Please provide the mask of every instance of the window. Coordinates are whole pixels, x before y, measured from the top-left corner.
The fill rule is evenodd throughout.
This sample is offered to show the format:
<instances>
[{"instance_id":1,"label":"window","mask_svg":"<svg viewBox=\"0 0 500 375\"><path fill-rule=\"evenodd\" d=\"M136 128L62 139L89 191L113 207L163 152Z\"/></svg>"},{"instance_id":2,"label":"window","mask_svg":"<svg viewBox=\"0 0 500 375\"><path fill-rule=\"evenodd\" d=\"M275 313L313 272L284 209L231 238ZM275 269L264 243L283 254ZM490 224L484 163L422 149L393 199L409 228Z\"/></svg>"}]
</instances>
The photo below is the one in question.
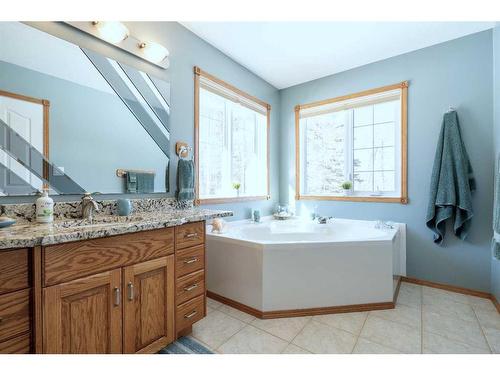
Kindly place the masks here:
<instances>
[{"instance_id":1,"label":"window","mask_svg":"<svg viewBox=\"0 0 500 375\"><path fill-rule=\"evenodd\" d=\"M262 199L269 199L269 152L268 147L270 109L269 105L247 94L195 67L195 112L197 187L197 203L220 203L228 201Z\"/></svg>"},{"instance_id":2,"label":"window","mask_svg":"<svg viewBox=\"0 0 500 375\"><path fill-rule=\"evenodd\" d=\"M406 166L406 120L407 82L310 104L296 106L296 199L317 199L367 201L379 201L407 203ZM348 180L352 186L346 194L341 185Z\"/></svg>"}]
</instances>

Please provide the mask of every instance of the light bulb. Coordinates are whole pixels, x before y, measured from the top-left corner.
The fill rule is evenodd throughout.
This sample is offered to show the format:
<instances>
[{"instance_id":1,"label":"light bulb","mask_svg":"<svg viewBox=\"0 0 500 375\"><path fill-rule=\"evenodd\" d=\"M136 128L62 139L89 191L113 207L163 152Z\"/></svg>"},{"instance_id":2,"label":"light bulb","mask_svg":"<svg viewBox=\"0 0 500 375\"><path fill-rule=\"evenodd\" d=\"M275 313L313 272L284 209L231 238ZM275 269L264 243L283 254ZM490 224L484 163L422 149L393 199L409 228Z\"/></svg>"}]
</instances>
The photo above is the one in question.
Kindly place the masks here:
<instances>
[{"instance_id":1,"label":"light bulb","mask_svg":"<svg viewBox=\"0 0 500 375\"><path fill-rule=\"evenodd\" d=\"M116 21L94 21L93 25L97 28L100 38L110 43L115 44L119 43L126 39L129 35L129 31L125 25L120 22Z\"/></svg>"},{"instance_id":2,"label":"light bulb","mask_svg":"<svg viewBox=\"0 0 500 375\"><path fill-rule=\"evenodd\" d=\"M144 42L139 44L139 48L141 49L144 58L154 63L159 63L165 59L169 55L169 51L163 46L157 43L153 42Z\"/></svg>"}]
</instances>

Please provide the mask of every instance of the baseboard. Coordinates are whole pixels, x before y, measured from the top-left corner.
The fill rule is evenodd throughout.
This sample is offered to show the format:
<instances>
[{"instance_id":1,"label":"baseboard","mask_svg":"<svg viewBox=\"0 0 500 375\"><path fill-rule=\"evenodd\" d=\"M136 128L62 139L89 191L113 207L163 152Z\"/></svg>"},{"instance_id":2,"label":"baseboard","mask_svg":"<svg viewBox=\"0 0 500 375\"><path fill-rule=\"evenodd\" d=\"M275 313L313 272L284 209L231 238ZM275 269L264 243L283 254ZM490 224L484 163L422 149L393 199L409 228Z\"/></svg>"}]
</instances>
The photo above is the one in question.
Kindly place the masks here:
<instances>
[{"instance_id":1,"label":"baseboard","mask_svg":"<svg viewBox=\"0 0 500 375\"><path fill-rule=\"evenodd\" d=\"M489 293L475 290L461 287L453 286L446 284L439 283L403 276L401 281L420 285L450 291L462 294L474 296L483 298L492 299L492 295Z\"/></svg>"},{"instance_id":2,"label":"baseboard","mask_svg":"<svg viewBox=\"0 0 500 375\"><path fill-rule=\"evenodd\" d=\"M491 295L491 299L497 310L500 315L500 304L499 302L494 295Z\"/></svg>"},{"instance_id":3,"label":"baseboard","mask_svg":"<svg viewBox=\"0 0 500 375\"><path fill-rule=\"evenodd\" d=\"M251 307L236 301L220 295L207 290L207 297L220 302L224 304L232 307L251 315L262 319L262 311L260 311Z\"/></svg>"},{"instance_id":4,"label":"baseboard","mask_svg":"<svg viewBox=\"0 0 500 375\"><path fill-rule=\"evenodd\" d=\"M209 291L206 292L208 297L232 307L261 319L270 319L281 318L298 317L316 315L320 315L356 312L376 310L393 309L395 305L395 301L386 302L363 304L325 307L300 309L283 310L265 311L261 311L228 298Z\"/></svg>"}]
</instances>

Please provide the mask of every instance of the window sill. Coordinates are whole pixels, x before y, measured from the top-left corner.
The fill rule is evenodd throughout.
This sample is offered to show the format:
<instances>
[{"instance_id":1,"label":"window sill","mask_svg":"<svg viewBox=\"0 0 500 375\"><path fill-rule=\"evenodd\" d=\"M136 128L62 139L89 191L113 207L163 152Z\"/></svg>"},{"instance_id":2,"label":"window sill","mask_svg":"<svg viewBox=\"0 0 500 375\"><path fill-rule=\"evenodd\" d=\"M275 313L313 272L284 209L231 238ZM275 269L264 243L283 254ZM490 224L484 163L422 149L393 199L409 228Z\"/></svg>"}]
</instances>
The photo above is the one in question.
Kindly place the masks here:
<instances>
[{"instance_id":1,"label":"window sill","mask_svg":"<svg viewBox=\"0 0 500 375\"><path fill-rule=\"evenodd\" d=\"M296 196L296 200L318 200L341 201L364 202L370 202L393 203L408 204L408 197L395 197L373 196L307 196L299 195L301 196Z\"/></svg>"},{"instance_id":2,"label":"window sill","mask_svg":"<svg viewBox=\"0 0 500 375\"><path fill-rule=\"evenodd\" d=\"M196 205L213 204L233 203L238 202L254 201L261 200L269 200L270 196L268 195L266 196L252 196L238 197L218 198L214 198L196 199L195 202Z\"/></svg>"}]
</instances>

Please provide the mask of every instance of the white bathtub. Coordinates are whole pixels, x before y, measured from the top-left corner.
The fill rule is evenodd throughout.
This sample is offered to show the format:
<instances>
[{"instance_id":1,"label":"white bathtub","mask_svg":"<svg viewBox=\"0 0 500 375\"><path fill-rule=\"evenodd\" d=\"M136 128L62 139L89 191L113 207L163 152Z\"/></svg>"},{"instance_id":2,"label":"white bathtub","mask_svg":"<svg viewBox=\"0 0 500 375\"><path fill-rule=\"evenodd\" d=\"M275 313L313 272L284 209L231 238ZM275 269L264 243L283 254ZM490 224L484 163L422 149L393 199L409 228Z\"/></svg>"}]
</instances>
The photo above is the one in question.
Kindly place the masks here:
<instances>
[{"instance_id":1,"label":"white bathtub","mask_svg":"<svg viewBox=\"0 0 500 375\"><path fill-rule=\"evenodd\" d=\"M256 224L247 220L231 222L224 234L210 234L211 226L207 227L207 289L212 295L226 298L264 314L286 310L296 310L386 303L392 303L396 284L394 276L406 274L405 224L397 224L397 229L375 229L375 222L343 219L335 219L329 224L319 224L304 220L277 221L265 217L262 223Z\"/></svg>"}]
</instances>

